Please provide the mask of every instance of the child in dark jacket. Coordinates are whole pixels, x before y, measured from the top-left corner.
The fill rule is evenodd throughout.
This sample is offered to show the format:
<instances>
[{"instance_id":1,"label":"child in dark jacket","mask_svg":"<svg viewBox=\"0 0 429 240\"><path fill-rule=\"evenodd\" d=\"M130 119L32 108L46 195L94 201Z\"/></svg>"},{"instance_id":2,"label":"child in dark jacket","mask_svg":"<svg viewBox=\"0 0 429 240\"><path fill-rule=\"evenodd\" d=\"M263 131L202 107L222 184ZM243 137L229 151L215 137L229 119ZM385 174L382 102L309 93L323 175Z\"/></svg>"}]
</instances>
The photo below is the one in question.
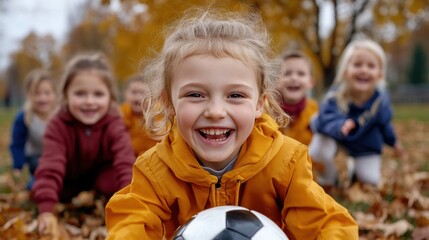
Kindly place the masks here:
<instances>
[{"instance_id":1,"label":"child in dark jacket","mask_svg":"<svg viewBox=\"0 0 429 240\"><path fill-rule=\"evenodd\" d=\"M391 124L392 112L389 99L383 88L385 84L385 77L386 61L383 49L376 43L370 40L356 40L347 47L342 55L334 85L326 95L321 104L319 113L312 123L312 127L315 132L309 148L312 160L324 164L324 170L319 174L318 182L327 187L335 184L338 176L334 161L337 150L338 144L344 147L352 160L350 166L355 166L357 180L361 182L379 186L381 182L381 151L384 143L393 147L399 156L402 151L400 145L396 138L394 130ZM354 172L350 171L350 175Z\"/></svg>"},{"instance_id":2,"label":"child in dark jacket","mask_svg":"<svg viewBox=\"0 0 429 240\"><path fill-rule=\"evenodd\" d=\"M51 120L48 124L43 141L44 149L35 175L36 179L32 191L32 199L37 203L39 212L38 222L40 234L54 234L50 231L57 220L53 213L54 205L59 202L68 202L82 191L93 190L105 195L108 199L115 192L130 183L132 175L131 171L135 158L134 152L132 148L130 138L117 108L116 103L115 81L105 58L100 53L90 55L80 55L71 60L63 77L60 89L62 108Z\"/></svg>"},{"instance_id":3,"label":"child in dark jacket","mask_svg":"<svg viewBox=\"0 0 429 240\"><path fill-rule=\"evenodd\" d=\"M56 91L54 82L52 76L48 71L41 69L35 69L30 72L26 78L24 87L25 87L26 100L22 110L18 112L13 124L10 148L13 161L14 176L21 176L21 171L24 165L28 164L30 175L30 179L27 185L27 189L31 189L34 182L34 174L43 149L42 138L48 121L54 112L56 103Z\"/></svg>"}]
</instances>

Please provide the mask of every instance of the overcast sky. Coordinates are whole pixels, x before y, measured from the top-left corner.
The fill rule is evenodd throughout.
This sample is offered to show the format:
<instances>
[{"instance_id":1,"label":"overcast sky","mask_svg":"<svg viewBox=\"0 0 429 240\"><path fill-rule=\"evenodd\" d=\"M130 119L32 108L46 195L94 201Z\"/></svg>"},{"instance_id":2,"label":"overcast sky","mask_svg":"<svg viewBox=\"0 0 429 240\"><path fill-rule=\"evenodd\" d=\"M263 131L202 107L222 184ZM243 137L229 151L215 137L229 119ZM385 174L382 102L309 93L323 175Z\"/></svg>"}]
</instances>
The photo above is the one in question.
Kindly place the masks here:
<instances>
[{"instance_id":1,"label":"overcast sky","mask_svg":"<svg viewBox=\"0 0 429 240\"><path fill-rule=\"evenodd\" d=\"M5 8L0 15L0 26L1 30L0 41L0 70L6 66L8 56L12 51L17 50L19 42L32 30L42 35L47 34L52 34L58 41L62 41L68 29L68 12L74 8L85 0L1 0L4 8Z\"/></svg>"}]
</instances>

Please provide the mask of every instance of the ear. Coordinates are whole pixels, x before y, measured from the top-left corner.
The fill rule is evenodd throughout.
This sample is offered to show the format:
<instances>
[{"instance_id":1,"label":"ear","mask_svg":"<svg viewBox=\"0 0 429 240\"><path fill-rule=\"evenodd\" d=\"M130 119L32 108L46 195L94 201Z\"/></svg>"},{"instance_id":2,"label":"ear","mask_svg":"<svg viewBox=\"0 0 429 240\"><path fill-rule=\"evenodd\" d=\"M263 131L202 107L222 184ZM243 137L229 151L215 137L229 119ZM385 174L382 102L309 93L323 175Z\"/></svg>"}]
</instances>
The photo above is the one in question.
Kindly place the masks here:
<instances>
[{"instance_id":1,"label":"ear","mask_svg":"<svg viewBox=\"0 0 429 240\"><path fill-rule=\"evenodd\" d=\"M267 98L265 94L262 94L259 98L258 102L257 103L256 109L255 116L256 119L260 118L264 111L264 107L266 103Z\"/></svg>"},{"instance_id":2,"label":"ear","mask_svg":"<svg viewBox=\"0 0 429 240\"><path fill-rule=\"evenodd\" d=\"M170 103L168 107L170 114L170 116L174 117L176 114L175 108L174 107L172 103Z\"/></svg>"},{"instance_id":3,"label":"ear","mask_svg":"<svg viewBox=\"0 0 429 240\"><path fill-rule=\"evenodd\" d=\"M312 75L310 78L309 89L310 87L310 89L314 87L316 83L315 79Z\"/></svg>"},{"instance_id":4,"label":"ear","mask_svg":"<svg viewBox=\"0 0 429 240\"><path fill-rule=\"evenodd\" d=\"M379 80L382 80L385 76L384 77L384 72L382 71L380 71L379 78Z\"/></svg>"}]
</instances>

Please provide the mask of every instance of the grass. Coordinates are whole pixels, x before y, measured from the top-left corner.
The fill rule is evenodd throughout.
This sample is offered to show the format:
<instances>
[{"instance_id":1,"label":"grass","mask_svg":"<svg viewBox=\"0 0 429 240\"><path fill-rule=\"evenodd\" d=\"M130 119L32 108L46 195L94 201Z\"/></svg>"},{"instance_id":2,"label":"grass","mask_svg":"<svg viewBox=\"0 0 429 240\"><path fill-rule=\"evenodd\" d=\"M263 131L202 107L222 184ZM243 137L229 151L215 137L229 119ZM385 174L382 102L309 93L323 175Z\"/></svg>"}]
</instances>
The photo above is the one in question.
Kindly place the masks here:
<instances>
[{"instance_id":1,"label":"grass","mask_svg":"<svg viewBox=\"0 0 429 240\"><path fill-rule=\"evenodd\" d=\"M9 171L11 162L10 156L8 151L8 147L10 139L11 129L14 117L18 110L18 108L8 108L0 107L0 134L0 154L0 174L5 171ZM399 122L412 120L414 121L429 122L429 104L396 104L392 107L394 108L394 120ZM428 164L427 169L429 169L429 160L427 164Z\"/></svg>"},{"instance_id":2,"label":"grass","mask_svg":"<svg viewBox=\"0 0 429 240\"><path fill-rule=\"evenodd\" d=\"M11 161L10 156L8 149L10 141L11 130L13 122L14 117L17 112L17 108L6 108L0 107L0 162L0 174L5 171L10 170Z\"/></svg>"},{"instance_id":3,"label":"grass","mask_svg":"<svg viewBox=\"0 0 429 240\"><path fill-rule=\"evenodd\" d=\"M419 170L429 170L429 150L427 146L429 142L425 140L424 143L418 139L428 139L423 137L429 128L427 127L429 123L429 106L421 104L414 105L397 104L393 106L395 114L394 117L394 124L396 123L401 133L406 133L402 136L397 136L404 140L404 146L413 150L413 159L419 167ZM5 109L0 107L0 135L0 175L11 170L11 160L8 148L13 120L18 110L18 108ZM340 196L335 199L350 211L353 212L367 212L372 207L369 203L363 202L353 203ZM0 193L6 193L12 191L1 186L0 187ZM408 233L399 239L411 239L411 232ZM390 198L386 200L390 203ZM411 222L412 222L412 219L407 219ZM31 207L23 207L27 209ZM429 191L427 193L429 196Z\"/></svg>"},{"instance_id":4,"label":"grass","mask_svg":"<svg viewBox=\"0 0 429 240\"><path fill-rule=\"evenodd\" d=\"M429 104L396 104L393 106L394 110L394 121L402 121L413 120L425 122L429 122Z\"/></svg>"}]
</instances>

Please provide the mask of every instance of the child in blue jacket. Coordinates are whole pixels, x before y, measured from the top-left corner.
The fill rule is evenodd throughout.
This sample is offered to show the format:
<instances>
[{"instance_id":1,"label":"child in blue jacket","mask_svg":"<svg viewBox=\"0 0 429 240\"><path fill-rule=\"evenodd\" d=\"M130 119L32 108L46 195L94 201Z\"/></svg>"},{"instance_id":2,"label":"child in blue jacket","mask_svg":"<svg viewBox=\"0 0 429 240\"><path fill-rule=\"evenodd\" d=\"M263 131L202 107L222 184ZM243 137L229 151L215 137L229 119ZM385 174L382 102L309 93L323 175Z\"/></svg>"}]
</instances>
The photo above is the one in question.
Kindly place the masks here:
<instances>
[{"instance_id":1,"label":"child in blue jacket","mask_svg":"<svg viewBox=\"0 0 429 240\"><path fill-rule=\"evenodd\" d=\"M330 186L334 185L338 177L337 171L334 160L338 144L345 148L355 167L355 173L358 181L378 186L381 184L381 156L383 144L387 144L395 149L397 154L401 154L401 147L397 140L391 121L393 115L390 101L384 89L386 62L384 51L378 44L370 40L356 40L348 45L343 54L339 63L338 72L333 85L326 95L320 106L320 113L312 120L312 128L315 133L309 147L311 157L314 161L324 164L324 170L319 175L317 181L324 186Z\"/></svg>"},{"instance_id":2,"label":"child in blue jacket","mask_svg":"<svg viewBox=\"0 0 429 240\"><path fill-rule=\"evenodd\" d=\"M42 139L47 122L55 110L56 100L56 94L54 82L49 72L42 69L35 69L27 75L25 82L25 88L26 100L22 109L16 116L13 124L11 136L11 142L9 147L13 162L14 176L20 176L23 165L28 164L30 175L30 180L27 186L30 190L34 181L33 176L43 149Z\"/></svg>"}]
</instances>

